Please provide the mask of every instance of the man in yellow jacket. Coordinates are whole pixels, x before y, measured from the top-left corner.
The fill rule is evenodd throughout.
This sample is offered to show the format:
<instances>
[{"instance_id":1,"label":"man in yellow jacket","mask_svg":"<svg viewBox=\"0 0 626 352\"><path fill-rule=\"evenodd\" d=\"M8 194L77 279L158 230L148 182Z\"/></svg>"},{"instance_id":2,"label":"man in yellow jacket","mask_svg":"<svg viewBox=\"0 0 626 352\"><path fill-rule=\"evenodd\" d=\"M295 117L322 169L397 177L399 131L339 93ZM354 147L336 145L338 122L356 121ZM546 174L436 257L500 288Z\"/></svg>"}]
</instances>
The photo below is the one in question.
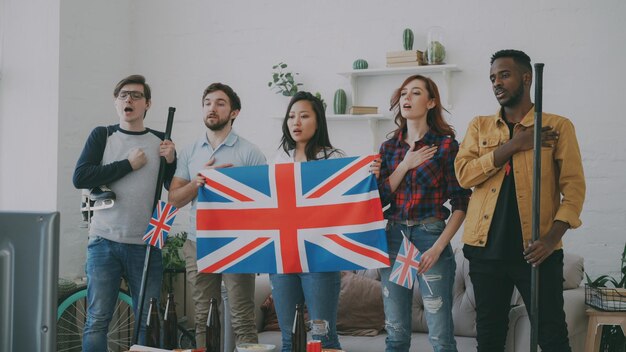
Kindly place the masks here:
<instances>
[{"instance_id":1,"label":"man in yellow jacket","mask_svg":"<svg viewBox=\"0 0 626 352\"><path fill-rule=\"evenodd\" d=\"M531 266L539 266L539 344L543 351L570 351L567 328L563 306L563 253L561 240L567 229L581 226L580 216L585 195L585 183L580 152L573 125L569 119L553 114L543 113L541 160L540 239L532 243L532 198L534 106L531 100L532 68L529 56L519 50L500 50L491 57L490 79L495 96L501 107L495 115L475 117L471 122L455 161L455 170L460 186L474 189L468 208L463 234L464 252L470 263L470 275L474 288L477 310L477 331L478 351L503 351L506 338L509 307L513 288L517 287L528 309L530 305Z\"/></svg>"}]
</instances>

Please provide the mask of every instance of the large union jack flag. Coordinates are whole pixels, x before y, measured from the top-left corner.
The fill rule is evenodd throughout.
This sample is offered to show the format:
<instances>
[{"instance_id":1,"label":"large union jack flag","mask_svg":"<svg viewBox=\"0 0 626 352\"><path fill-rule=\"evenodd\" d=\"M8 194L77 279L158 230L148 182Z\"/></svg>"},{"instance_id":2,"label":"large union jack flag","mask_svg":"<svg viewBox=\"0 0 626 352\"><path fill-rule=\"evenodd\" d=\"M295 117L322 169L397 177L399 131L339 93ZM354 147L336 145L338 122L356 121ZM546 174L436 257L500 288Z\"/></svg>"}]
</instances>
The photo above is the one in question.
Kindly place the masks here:
<instances>
[{"instance_id":1,"label":"large union jack flag","mask_svg":"<svg viewBox=\"0 0 626 352\"><path fill-rule=\"evenodd\" d=\"M207 184L199 189L197 208L197 250L199 270L206 273L283 273L320 272L385 267L389 266L383 216L376 181L367 168L376 155L362 157L350 157L302 163L287 163L270 165L202 170Z\"/></svg>"},{"instance_id":2,"label":"large union jack flag","mask_svg":"<svg viewBox=\"0 0 626 352\"><path fill-rule=\"evenodd\" d=\"M419 263L421 259L421 254L415 245L409 241L407 237L403 235L403 241L396 258L389 280L394 283L407 288L412 288L418 271Z\"/></svg>"},{"instance_id":3,"label":"large union jack flag","mask_svg":"<svg viewBox=\"0 0 626 352\"><path fill-rule=\"evenodd\" d=\"M165 242L168 234L174 221L178 209L172 205L161 200L159 200L147 227L143 240L147 244L161 249Z\"/></svg>"}]
</instances>

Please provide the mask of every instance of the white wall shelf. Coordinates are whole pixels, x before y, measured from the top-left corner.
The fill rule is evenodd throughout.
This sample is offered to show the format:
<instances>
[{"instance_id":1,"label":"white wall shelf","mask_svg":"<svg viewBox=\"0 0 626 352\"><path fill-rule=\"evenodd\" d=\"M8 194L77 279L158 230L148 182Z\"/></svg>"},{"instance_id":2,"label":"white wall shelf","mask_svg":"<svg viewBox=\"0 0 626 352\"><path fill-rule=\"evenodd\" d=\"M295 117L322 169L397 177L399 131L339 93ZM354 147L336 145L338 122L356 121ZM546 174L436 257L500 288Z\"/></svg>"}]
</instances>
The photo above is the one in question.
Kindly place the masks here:
<instances>
[{"instance_id":1,"label":"white wall shelf","mask_svg":"<svg viewBox=\"0 0 626 352\"><path fill-rule=\"evenodd\" d=\"M442 103L448 108L452 107L451 100L451 84L450 84L452 72L461 70L454 64L445 64L443 65L429 65L406 67L382 68L372 68L339 72L338 74L348 78L350 80L352 103L354 105L358 105L358 88L356 83L356 79L361 76L372 76L395 75L425 74L426 75L434 73L442 73L444 84L445 86L439 88L445 91L445 97L446 101Z\"/></svg>"},{"instance_id":2,"label":"white wall shelf","mask_svg":"<svg viewBox=\"0 0 626 352\"><path fill-rule=\"evenodd\" d=\"M365 114L361 115L341 114L326 114L327 121L359 121L363 122L368 121L368 122L380 120L390 120L390 118L385 116L381 114ZM274 116L271 118L282 120L285 116Z\"/></svg>"},{"instance_id":3,"label":"white wall shelf","mask_svg":"<svg viewBox=\"0 0 626 352\"><path fill-rule=\"evenodd\" d=\"M373 68L352 70L338 73L349 78L352 76L375 76L386 75L420 73L430 73L443 72L460 71L456 64L445 64L441 65L428 65L404 67L384 68Z\"/></svg>"},{"instance_id":4,"label":"white wall shelf","mask_svg":"<svg viewBox=\"0 0 626 352\"><path fill-rule=\"evenodd\" d=\"M357 82L358 77L370 76L374 77L379 76L398 75L402 75L406 76L416 74L422 74L428 76L432 74L441 74L443 79L443 84L439 84L439 89L444 92L443 96L446 100L441 102L447 109L451 108L451 76L453 72L461 70L454 64L445 64L443 65L430 65L392 68L372 68L357 70L353 70L337 73L350 80L351 93L351 105L359 105L358 85ZM335 114L326 114L328 122L338 121L357 122L368 122L374 153L378 147L377 135L378 125L379 121L392 121L393 117L389 115L379 114L356 115L346 114L339 115ZM271 118L282 120L285 116L274 116Z\"/></svg>"}]
</instances>

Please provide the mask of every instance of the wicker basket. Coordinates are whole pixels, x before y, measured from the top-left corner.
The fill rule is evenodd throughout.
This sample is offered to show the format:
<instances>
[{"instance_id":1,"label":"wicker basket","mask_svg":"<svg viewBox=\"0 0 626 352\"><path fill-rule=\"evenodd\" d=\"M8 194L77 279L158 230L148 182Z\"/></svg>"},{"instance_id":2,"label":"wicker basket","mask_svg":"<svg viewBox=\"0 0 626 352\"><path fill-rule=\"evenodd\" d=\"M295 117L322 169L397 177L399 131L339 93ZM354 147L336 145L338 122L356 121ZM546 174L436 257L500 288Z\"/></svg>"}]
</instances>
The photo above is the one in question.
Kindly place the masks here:
<instances>
[{"instance_id":1,"label":"wicker basket","mask_svg":"<svg viewBox=\"0 0 626 352\"><path fill-rule=\"evenodd\" d=\"M626 288L616 288L592 287L585 283L585 302L587 305L602 311L626 311Z\"/></svg>"}]
</instances>

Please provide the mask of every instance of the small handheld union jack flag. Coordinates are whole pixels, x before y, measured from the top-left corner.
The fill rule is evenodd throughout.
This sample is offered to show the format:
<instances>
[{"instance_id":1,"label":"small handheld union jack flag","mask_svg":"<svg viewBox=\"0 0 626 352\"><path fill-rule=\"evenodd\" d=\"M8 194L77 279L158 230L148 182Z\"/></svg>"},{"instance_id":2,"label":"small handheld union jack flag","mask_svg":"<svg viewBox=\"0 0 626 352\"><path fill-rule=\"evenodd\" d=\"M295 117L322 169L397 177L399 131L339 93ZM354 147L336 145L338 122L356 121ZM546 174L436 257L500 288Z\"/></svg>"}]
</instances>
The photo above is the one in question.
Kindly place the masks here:
<instances>
[{"instance_id":1,"label":"small handheld union jack flag","mask_svg":"<svg viewBox=\"0 0 626 352\"><path fill-rule=\"evenodd\" d=\"M417 275L419 263L421 259L421 254L417 248L413 245L403 233L403 241L396 258L389 281L409 289L413 287L414 279Z\"/></svg>"},{"instance_id":2,"label":"small handheld union jack flag","mask_svg":"<svg viewBox=\"0 0 626 352\"><path fill-rule=\"evenodd\" d=\"M150 220L143 239L147 244L162 249L168 234L174 221L175 216L179 209L170 204L160 200L158 203Z\"/></svg>"}]
</instances>

